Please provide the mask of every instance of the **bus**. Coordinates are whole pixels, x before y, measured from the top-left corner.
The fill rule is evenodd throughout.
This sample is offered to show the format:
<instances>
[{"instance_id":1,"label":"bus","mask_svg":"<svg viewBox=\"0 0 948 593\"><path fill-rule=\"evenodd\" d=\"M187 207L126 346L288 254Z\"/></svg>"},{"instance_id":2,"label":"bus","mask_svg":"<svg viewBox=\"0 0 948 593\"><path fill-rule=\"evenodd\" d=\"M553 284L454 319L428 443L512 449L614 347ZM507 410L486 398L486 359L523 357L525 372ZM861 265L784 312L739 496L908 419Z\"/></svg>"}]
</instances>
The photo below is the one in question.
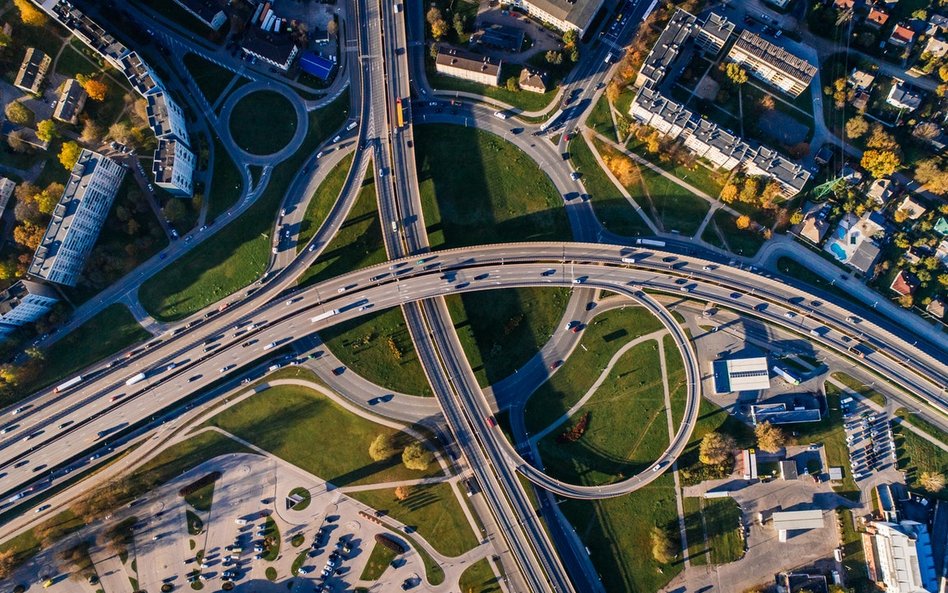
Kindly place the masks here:
<instances>
[{"instance_id":1,"label":"bus","mask_svg":"<svg viewBox=\"0 0 948 593\"><path fill-rule=\"evenodd\" d=\"M401 98L396 98L396 109L397 127L401 128L405 125L404 118L402 102Z\"/></svg>"}]
</instances>

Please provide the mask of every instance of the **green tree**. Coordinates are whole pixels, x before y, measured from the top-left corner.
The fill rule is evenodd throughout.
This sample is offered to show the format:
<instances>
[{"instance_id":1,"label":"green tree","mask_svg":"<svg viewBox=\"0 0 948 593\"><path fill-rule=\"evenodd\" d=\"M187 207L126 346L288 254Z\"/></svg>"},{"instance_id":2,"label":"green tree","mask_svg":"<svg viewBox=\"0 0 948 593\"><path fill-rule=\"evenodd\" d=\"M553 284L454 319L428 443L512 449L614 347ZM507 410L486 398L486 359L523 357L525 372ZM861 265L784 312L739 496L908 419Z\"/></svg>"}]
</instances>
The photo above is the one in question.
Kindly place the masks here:
<instances>
[{"instance_id":1,"label":"green tree","mask_svg":"<svg viewBox=\"0 0 948 593\"><path fill-rule=\"evenodd\" d=\"M405 467L412 470L421 471L425 471L433 460L433 456L431 452L426 449L421 442L415 441L408 445L402 452L402 460Z\"/></svg>"},{"instance_id":2,"label":"green tree","mask_svg":"<svg viewBox=\"0 0 948 593\"><path fill-rule=\"evenodd\" d=\"M678 553L677 548L669 535L668 530L656 526L651 529L650 535L652 555L655 560L662 564L670 564L677 557Z\"/></svg>"},{"instance_id":3,"label":"green tree","mask_svg":"<svg viewBox=\"0 0 948 593\"><path fill-rule=\"evenodd\" d=\"M866 150L863 154L861 161L861 166L865 169L875 178L881 178L886 177L894 173L901 166L901 161L898 155L894 151L888 150Z\"/></svg>"},{"instance_id":4,"label":"green tree","mask_svg":"<svg viewBox=\"0 0 948 593\"><path fill-rule=\"evenodd\" d=\"M506 81L506 89L511 92L518 92L520 89L518 79L516 76L510 76Z\"/></svg>"},{"instance_id":5,"label":"green tree","mask_svg":"<svg viewBox=\"0 0 948 593\"><path fill-rule=\"evenodd\" d=\"M452 20L452 24L455 31L459 37L463 36L467 30L467 21L463 14L459 12L455 12Z\"/></svg>"},{"instance_id":6,"label":"green tree","mask_svg":"<svg viewBox=\"0 0 948 593\"><path fill-rule=\"evenodd\" d=\"M50 142L59 136L58 130L55 121L51 120L44 120L37 124L36 134L39 139L45 142Z\"/></svg>"},{"instance_id":7,"label":"green tree","mask_svg":"<svg viewBox=\"0 0 948 593\"><path fill-rule=\"evenodd\" d=\"M431 24L432 35L436 40L440 40L448 33L449 27L446 21L442 20L438 20Z\"/></svg>"},{"instance_id":8,"label":"green tree","mask_svg":"<svg viewBox=\"0 0 948 593\"><path fill-rule=\"evenodd\" d=\"M725 74L730 81L736 85L741 85L748 82L748 77L747 73L739 64L732 62L728 62L725 66Z\"/></svg>"},{"instance_id":9,"label":"green tree","mask_svg":"<svg viewBox=\"0 0 948 593\"><path fill-rule=\"evenodd\" d=\"M547 62L553 65L558 65L562 63L563 57L561 53L553 50L548 50L545 55L545 58Z\"/></svg>"},{"instance_id":10,"label":"green tree","mask_svg":"<svg viewBox=\"0 0 948 593\"><path fill-rule=\"evenodd\" d=\"M75 141L68 141L63 143L61 150L58 156L60 162L66 170L72 170L78 160L82 149Z\"/></svg>"},{"instance_id":11,"label":"green tree","mask_svg":"<svg viewBox=\"0 0 948 593\"><path fill-rule=\"evenodd\" d=\"M396 452L396 448L391 435L385 434L378 434L370 445L369 450L370 457L376 461L381 461L392 457Z\"/></svg>"},{"instance_id":12,"label":"green tree","mask_svg":"<svg viewBox=\"0 0 948 593\"><path fill-rule=\"evenodd\" d=\"M188 213L186 208L181 199L169 199L161 210L164 218L172 223L178 222Z\"/></svg>"},{"instance_id":13,"label":"green tree","mask_svg":"<svg viewBox=\"0 0 948 593\"><path fill-rule=\"evenodd\" d=\"M35 116L32 111L22 103L18 101L10 101L5 107L4 112L8 120L12 123L22 126L30 126L34 121Z\"/></svg>"},{"instance_id":14,"label":"green tree","mask_svg":"<svg viewBox=\"0 0 948 593\"><path fill-rule=\"evenodd\" d=\"M855 139L865 135L869 128L868 123L864 117L860 116L854 116L846 122L845 128L846 136L851 139Z\"/></svg>"}]
</instances>

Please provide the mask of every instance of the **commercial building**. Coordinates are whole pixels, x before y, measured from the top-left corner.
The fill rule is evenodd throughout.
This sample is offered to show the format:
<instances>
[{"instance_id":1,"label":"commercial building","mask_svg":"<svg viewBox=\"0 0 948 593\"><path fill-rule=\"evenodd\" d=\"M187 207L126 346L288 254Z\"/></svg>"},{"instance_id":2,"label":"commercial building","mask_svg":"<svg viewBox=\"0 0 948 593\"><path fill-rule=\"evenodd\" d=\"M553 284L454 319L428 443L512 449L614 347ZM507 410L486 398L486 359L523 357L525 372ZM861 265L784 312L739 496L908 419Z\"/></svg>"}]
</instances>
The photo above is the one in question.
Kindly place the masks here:
<instances>
[{"instance_id":1,"label":"commercial building","mask_svg":"<svg viewBox=\"0 0 948 593\"><path fill-rule=\"evenodd\" d=\"M215 31L220 29L227 21L227 17L225 13L222 9L222 3L216 0L175 0L173 1L192 15L202 23Z\"/></svg>"},{"instance_id":2,"label":"commercial building","mask_svg":"<svg viewBox=\"0 0 948 593\"><path fill-rule=\"evenodd\" d=\"M664 95L660 89L665 82L665 76L673 70L678 58L695 50L718 54L733 31L734 25L715 13L700 21L686 11L678 10L671 18L645 60L636 78L636 84L640 87L630 107L630 114L636 122L656 129L665 136L682 141L683 145L696 155L707 160L715 166L730 171L741 166L749 175L763 175L777 182L782 196L789 198L799 193L811 176L800 164L789 160L765 146L753 145Z\"/></svg>"},{"instance_id":3,"label":"commercial building","mask_svg":"<svg viewBox=\"0 0 948 593\"><path fill-rule=\"evenodd\" d=\"M544 72L524 67L521 71L518 81L519 86L521 90L544 94L547 90L547 76Z\"/></svg>"},{"instance_id":4,"label":"commercial building","mask_svg":"<svg viewBox=\"0 0 948 593\"><path fill-rule=\"evenodd\" d=\"M288 71L300 49L286 32L280 32L266 31L257 27L250 27L245 33L241 48L245 54L269 64L284 72Z\"/></svg>"},{"instance_id":5,"label":"commercial building","mask_svg":"<svg viewBox=\"0 0 948 593\"><path fill-rule=\"evenodd\" d=\"M29 275L68 286L75 286L102 228L125 174L124 168L118 163L95 152L83 150L71 172L63 194L53 212L51 221L30 265Z\"/></svg>"},{"instance_id":6,"label":"commercial building","mask_svg":"<svg viewBox=\"0 0 948 593\"><path fill-rule=\"evenodd\" d=\"M823 511L816 509L814 510L809 510L778 512L773 513L772 518L774 527L778 532L780 542L786 542L789 531L798 531L814 529L820 529L824 527Z\"/></svg>"},{"instance_id":7,"label":"commercial building","mask_svg":"<svg viewBox=\"0 0 948 593\"><path fill-rule=\"evenodd\" d=\"M819 408L810 408L803 406L795 406L791 409L784 403L773 403L767 404L751 405L751 416L755 425L765 422L775 425L798 423L817 422L821 421L821 413Z\"/></svg>"},{"instance_id":8,"label":"commercial building","mask_svg":"<svg viewBox=\"0 0 948 593\"><path fill-rule=\"evenodd\" d=\"M582 36L603 4L604 0L505 0L505 4L521 9L534 18L562 31L574 30Z\"/></svg>"},{"instance_id":9,"label":"commercial building","mask_svg":"<svg viewBox=\"0 0 948 593\"><path fill-rule=\"evenodd\" d=\"M190 146L189 137L186 126L186 119L183 109L166 93L162 91L147 96L147 114L149 125L157 138L176 139Z\"/></svg>"},{"instance_id":10,"label":"commercial building","mask_svg":"<svg viewBox=\"0 0 948 593\"><path fill-rule=\"evenodd\" d=\"M770 383L767 357L752 357L748 358L727 359L714 361L712 365L715 393L720 394L736 392L764 390L770 388Z\"/></svg>"},{"instance_id":11,"label":"commercial building","mask_svg":"<svg viewBox=\"0 0 948 593\"><path fill-rule=\"evenodd\" d=\"M932 550L932 543L925 524L906 520L898 523L890 522L874 522L870 524L871 546L866 548L867 564L871 561L877 567L875 578L885 584L887 593L918 593L923 592L934 593L940 590Z\"/></svg>"},{"instance_id":12,"label":"commercial building","mask_svg":"<svg viewBox=\"0 0 948 593\"><path fill-rule=\"evenodd\" d=\"M161 138L158 142L158 146L155 152L152 170L155 180L155 184L176 196L189 198L193 196L193 187L192 182L194 170L196 166L196 157L183 142L173 139Z\"/></svg>"},{"instance_id":13,"label":"commercial building","mask_svg":"<svg viewBox=\"0 0 948 593\"><path fill-rule=\"evenodd\" d=\"M39 94L41 85L51 62L51 58L42 51L36 48L31 47L26 50L25 55L14 81L14 86L28 93L35 94Z\"/></svg>"},{"instance_id":14,"label":"commercial building","mask_svg":"<svg viewBox=\"0 0 948 593\"><path fill-rule=\"evenodd\" d=\"M495 86L499 86L502 60L450 47L440 47L436 61L436 71L442 74L483 84Z\"/></svg>"},{"instance_id":15,"label":"commercial building","mask_svg":"<svg viewBox=\"0 0 948 593\"><path fill-rule=\"evenodd\" d=\"M47 314L60 299L55 290L50 287L40 283L25 279L19 281L0 293L0 338L7 336L17 328L29 323L35 322Z\"/></svg>"},{"instance_id":16,"label":"commercial building","mask_svg":"<svg viewBox=\"0 0 948 593\"><path fill-rule=\"evenodd\" d=\"M329 80L336 68L336 62L313 52L308 52L303 54L300 60L300 68L304 71L315 76L321 80L325 81Z\"/></svg>"},{"instance_id":17,"label":"commercial building","mask_svg":"<svg viewBox=\"0 0 948 593\"><path fill-rule=\"evenodd\" d=\"M0 177L0 217L4 213L6 208L15 189L16 184L13 180L4 177Z\"/></svg>"},{"instance_id":18,"label":"commercial building","mask_svg":"<svg viewBox=\"0 0 948 593\"><path fill-rule=\"evenodd\" d=\"M79 82L75 79L69 79L64 84L60 97L53 115L55 119L71 124L76 124L78 121L78 116L85 104L87 97L86 93Z\"/></svg>"},{"instance_id":19,"label":"commercial building","mask_svg":"<svg viewBox=\"0 0 948 593\"><path fill-rule=\"evenodd\" d=\"M749 31L743 30L726 57L730 60L745 66L752 75L774 86L795 97L807 88L817 71L817 67L776 45Z\"/></svg>"}]
</instances>

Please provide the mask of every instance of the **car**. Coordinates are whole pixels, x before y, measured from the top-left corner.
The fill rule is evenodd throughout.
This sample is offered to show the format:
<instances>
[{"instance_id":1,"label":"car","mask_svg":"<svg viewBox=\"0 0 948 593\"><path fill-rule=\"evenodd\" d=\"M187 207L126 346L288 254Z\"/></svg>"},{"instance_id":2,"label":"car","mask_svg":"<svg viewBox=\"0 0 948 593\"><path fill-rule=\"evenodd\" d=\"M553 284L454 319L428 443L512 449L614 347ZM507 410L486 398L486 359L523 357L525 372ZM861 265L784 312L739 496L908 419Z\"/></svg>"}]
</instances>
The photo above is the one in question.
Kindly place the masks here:
<instances>
[{"instance_id":1,"label":"car","mask_svg":"<svg viewBox=\"0 0 948 593\"><path fill-rule=\"evenodd\" d=\"M578 172L574 171L570 174L570 178L575 181L580 179L582 175Z\"/></svg>"},{"instance_id":2,"label":"car","mask_svg":"<svg viewBox=\"0 0 948 593\"><path fill-rule=\"evenodd\" d=\"M550 364L550 370L554 370L556 369L563 364L563 360L556 360Z\"/></svg>"},{"instance_id":3,"label":"car","mask_svg":"<svg viewBox=\"0 0 948 593\"><path fill-rule=\"evenodd\" d=\"M792 319L796 317L796 314L792 312L788 311L786 313L785 311L784 317L789 318L787 319Z\"/></svg>"},{"instance_id":4,"label":"car","mask_svg":"<svg viewBox=\"0 0 948 593\"><path fill-rule=\"evenodd\" d=\"M40 513L51 508L51 504L45 504L35 509L34 513Z\"/></svg>"}]
</instances>

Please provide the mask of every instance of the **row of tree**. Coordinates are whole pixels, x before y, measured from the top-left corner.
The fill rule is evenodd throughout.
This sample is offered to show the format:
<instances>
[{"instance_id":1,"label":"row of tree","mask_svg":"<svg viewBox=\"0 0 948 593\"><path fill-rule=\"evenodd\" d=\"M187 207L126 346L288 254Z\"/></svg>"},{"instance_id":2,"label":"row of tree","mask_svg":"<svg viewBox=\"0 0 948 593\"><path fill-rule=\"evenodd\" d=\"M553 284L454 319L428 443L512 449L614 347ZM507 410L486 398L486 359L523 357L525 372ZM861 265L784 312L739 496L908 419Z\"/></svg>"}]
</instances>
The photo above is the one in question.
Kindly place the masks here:
<instances>
[{"instance_id":1,"label":"row of tree","mask_svg":"<svg viewBox=\"0 0 948 593\"><path fill-rule=\"evenodd\" d=\"M401 449L401 457L403 465L409 469L417 471L425 471L434 460L433 454L419 441L413 441ZM371 458L375 461L384 461L399 453L399 447L393 435L389 433L381 433L370 443L368 451Z\"/></svg>"}]
</instances>

